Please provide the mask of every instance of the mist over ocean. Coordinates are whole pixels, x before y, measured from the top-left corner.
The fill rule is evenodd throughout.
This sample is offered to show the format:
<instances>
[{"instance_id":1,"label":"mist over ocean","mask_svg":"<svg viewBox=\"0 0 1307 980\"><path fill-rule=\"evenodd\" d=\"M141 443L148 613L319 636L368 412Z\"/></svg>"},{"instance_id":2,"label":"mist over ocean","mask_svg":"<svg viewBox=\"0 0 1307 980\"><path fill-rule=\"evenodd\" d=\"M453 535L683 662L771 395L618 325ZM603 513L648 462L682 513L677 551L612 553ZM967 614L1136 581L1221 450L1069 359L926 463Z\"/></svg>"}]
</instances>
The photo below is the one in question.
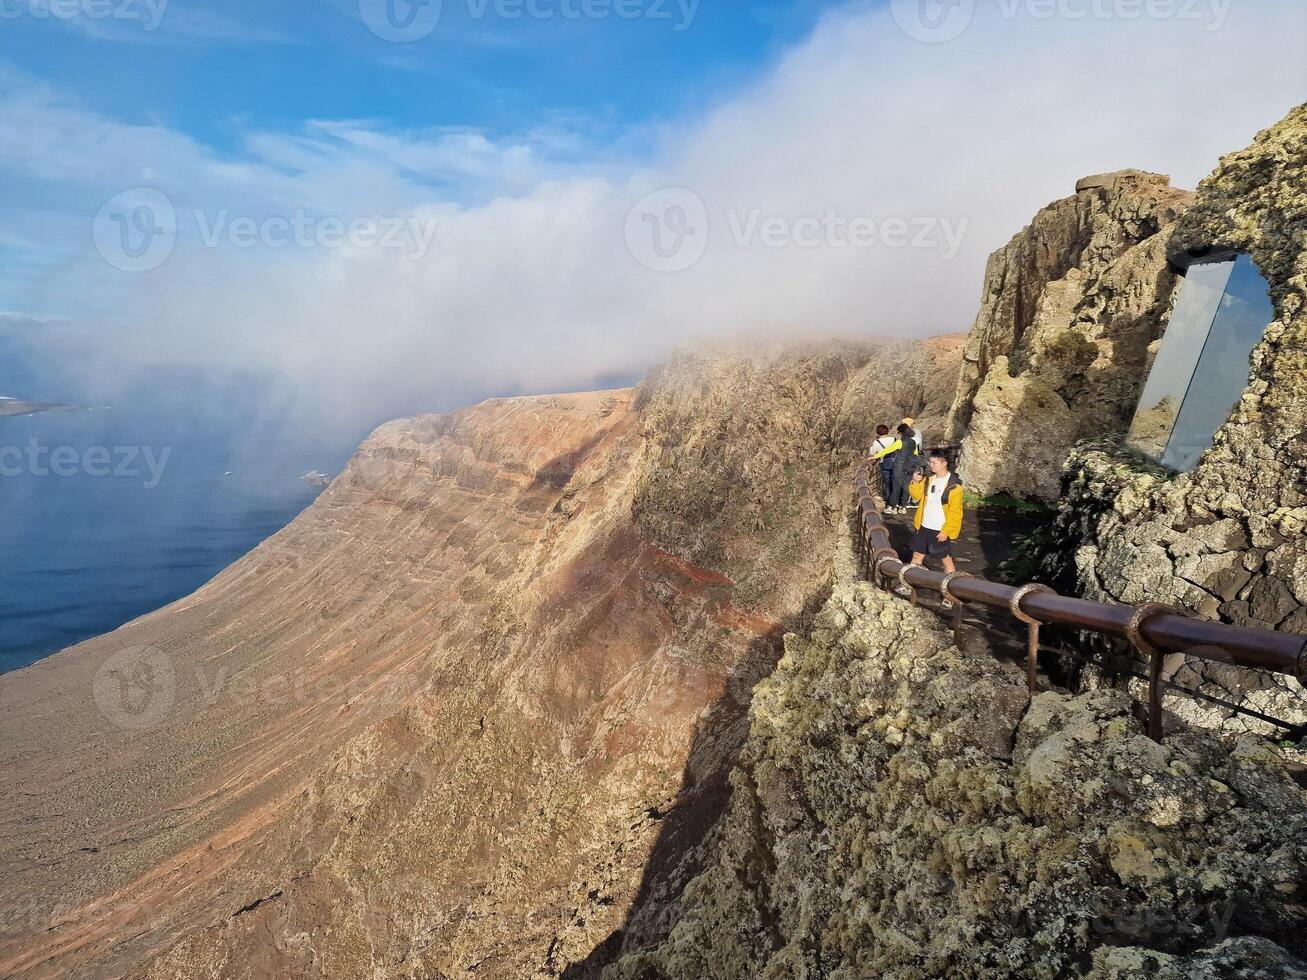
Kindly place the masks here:
<instances>
[{"instance_id":1,"label":"mist over ocean","mask_svg":"<svg viewBox=\"0 0 1307 980\"><path fill-rule=\"evenodd\" d=\"M77 402L92 409L0 419L0 673L17 669L73 644L108 631L186 595L291 521L322 491L299 480L308 470L338 473L368 429L331 433L311 432L278 404L275 395L259 380L159 374L137 380L115 395L108 409L97 399L98 384L80 385L41 367L38 361L0 339L0 395L26 399Z\"/></svg>"}]
</instances>

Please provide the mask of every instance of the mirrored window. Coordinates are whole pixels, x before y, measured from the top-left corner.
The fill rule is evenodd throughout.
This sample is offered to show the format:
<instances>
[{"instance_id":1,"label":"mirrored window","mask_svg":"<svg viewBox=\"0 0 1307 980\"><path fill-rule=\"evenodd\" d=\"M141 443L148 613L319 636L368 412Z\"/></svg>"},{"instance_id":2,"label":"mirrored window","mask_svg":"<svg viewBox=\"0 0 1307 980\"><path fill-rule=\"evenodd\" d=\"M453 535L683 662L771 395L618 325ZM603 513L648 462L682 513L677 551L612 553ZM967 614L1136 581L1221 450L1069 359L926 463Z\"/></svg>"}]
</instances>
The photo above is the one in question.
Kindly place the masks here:
<instances>
[{"instance_id":1,"label":"mirrored window","mask_svg":"<svg viewBox=\"0 0 1307 980\"><path fill-rule=\"evenodd\" d=\"M1249 380L1249 356L1274 316L1268 285L1249 256L1241 255L1218 261L1197 263L1189 267L1127 438L1127 443L1168 467L1181 472L1192 468L1237 404Z\"/></svg>"}]
</instances>

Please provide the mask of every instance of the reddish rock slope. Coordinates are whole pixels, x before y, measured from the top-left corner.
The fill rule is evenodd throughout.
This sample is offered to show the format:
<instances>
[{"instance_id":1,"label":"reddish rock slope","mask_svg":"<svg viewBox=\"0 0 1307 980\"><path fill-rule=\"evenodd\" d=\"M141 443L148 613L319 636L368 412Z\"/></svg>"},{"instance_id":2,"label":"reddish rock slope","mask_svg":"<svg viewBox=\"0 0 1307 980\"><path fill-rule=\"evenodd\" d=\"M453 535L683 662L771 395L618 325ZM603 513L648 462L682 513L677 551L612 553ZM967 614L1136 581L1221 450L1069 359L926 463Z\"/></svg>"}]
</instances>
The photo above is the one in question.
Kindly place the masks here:
<instances>
[{"instance_id":1,"label":"reddish rock slope","mask_svg":"<svg viewBox=\"0 0 1307 980\"><path fill-rule=\"evenodd\" d=\"M560 976L620 928L639 889L677 890L697 869L679 861L718 813L752 683L772 666L783 627L800 621L826 589L839 484L855 434L848 424L847 390L872 355L870 348L831 345L678 358L639 389L494 401L452 414L390 423L371 436L342 475L302 517L185 601L0 680L5 792L0 808L0 976Z\"/></svg>"}]
</instances>

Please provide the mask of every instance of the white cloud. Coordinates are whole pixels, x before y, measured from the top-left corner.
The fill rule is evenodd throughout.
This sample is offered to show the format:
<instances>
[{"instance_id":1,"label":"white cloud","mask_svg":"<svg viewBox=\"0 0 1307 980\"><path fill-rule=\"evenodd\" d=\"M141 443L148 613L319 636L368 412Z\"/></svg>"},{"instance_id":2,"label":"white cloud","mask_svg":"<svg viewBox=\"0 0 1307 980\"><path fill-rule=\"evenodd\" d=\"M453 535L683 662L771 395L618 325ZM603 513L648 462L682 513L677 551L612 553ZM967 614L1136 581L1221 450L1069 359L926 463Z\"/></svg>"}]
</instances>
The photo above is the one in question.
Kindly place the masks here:
<instances>
[{"instance_id":1,"label":"white cloud","mask_svg":"<svg viewBox=\"0 0 1307 980\"><path fill-rule=\"evenodd\" d=\"M69 262L69 295L114 321L112 353L126 364L175 361L272 368L343 415L376 416L417 404L443 405L460 392L573 387L607 372L636 370L695 338L752 331L911 336L966 328L975 312L985 257L1084 174L1129 167L1159 170L1192 187L1218 160L1284 114L1307 80L1298 49L1307 14L1295 0L1237 3L1218 31L1202 21L1036 18L1011 5L979 9L967 32L945 44L922 43L905 35L885 8L832 15L752 85L703 118L683 119L661 131L657 155L634 167L624 159L622 134L599 146L593 133L558 125L500 140L472 129L400 134L370 121L315 121L293 134L251 133L239 155L223 155L173 131L104 120L30 84L0 101L0 166L74 186L88 203L85 223L109 194L145 182L167 191L181 212L226 210L258 219L302 206L335 215L403 215L437 222L434 247L418 261L401 249L200 249L184 227L176 254L154 273L123 275L84 253ZM711 228L702 260L680 273L655 273L633 259L624 237L630 205L651 191L667 186L691 188L706 205ZM825 220L827 212L886 231L886 219L947 221L966 232L955 258L937 248L737 246L731 224L776 217L789 230ZM1260 65L1279 65L1283 87L1272 87Z\"/></svg>"}]
</instances>

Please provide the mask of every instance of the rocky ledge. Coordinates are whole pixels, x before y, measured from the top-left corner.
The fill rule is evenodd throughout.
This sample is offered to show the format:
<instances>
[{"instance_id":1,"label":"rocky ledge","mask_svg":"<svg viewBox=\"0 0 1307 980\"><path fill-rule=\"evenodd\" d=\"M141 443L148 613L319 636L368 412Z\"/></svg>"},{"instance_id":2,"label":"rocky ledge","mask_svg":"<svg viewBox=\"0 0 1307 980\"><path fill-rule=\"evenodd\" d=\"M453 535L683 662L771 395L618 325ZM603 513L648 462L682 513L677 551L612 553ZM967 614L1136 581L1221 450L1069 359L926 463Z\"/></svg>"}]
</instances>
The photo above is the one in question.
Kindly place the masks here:
<instances>
[{"instance_id":1,"label":"rocky ledge","mask_svg":"<svg viewBox=\"0 0 1307 980\"><path fill-rule=\"evenodd\" d=\"M705 845L711 856L671 912L676 922L664 943L625 955L604 974L606 980L821 977L920 980L930 977L1291 977L1307 972L1307 909L1302 904L1307 856L1307 802L1275 749L1253 736L1230 742L1196 730L1179 732L1160 745L1148 740L1126 694L1104 689L1075 697L1047 691L1028 704L1015 668L961 654L933 615L857 582L838 586L807 636L789 635L779 669L756 689L749 736L733 776L730 809Z\"/></svg>"}]
</instances>

